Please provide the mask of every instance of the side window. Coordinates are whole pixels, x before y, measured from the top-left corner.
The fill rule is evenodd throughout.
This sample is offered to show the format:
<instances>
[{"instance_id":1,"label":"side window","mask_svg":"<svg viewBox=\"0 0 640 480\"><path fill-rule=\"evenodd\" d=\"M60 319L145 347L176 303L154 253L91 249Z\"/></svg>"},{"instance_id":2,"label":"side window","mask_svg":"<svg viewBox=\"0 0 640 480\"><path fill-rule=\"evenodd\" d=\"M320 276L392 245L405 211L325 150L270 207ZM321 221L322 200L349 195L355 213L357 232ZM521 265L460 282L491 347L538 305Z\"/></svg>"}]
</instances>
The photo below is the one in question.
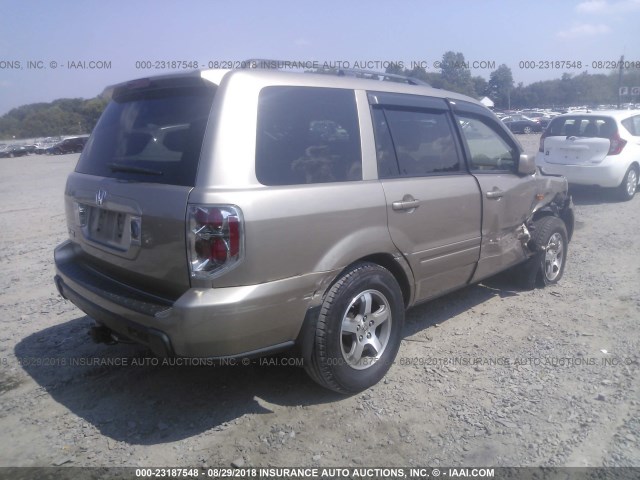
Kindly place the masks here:
<instances>
[{"instance_id":1,"label":"side window","mask_svg":"<svg viewBox=\"0 0 640 480\"><path fill-rule=\"evenodd\" d=\"M632 117L634 127L634 131L633 135L636 136L640 136L640 115L635 115L637 116Z\"/></svg>"},{"instance_id":2,"label":"side window","mask_svg":"<svg viewBox=\"0 0 640 480\"><path fill-rule=\"evenodd\" d=\"M378 155L379 175L382 179L392 176L411 177L439 174L447 174L459 172L462 167L447 113L443 111L410 110L386 108L382 111L374 108L374 120Z\"/></svg>"},{"instance_id":3,"label":"side window","mask_svg":"<svg viewBox=\"0 0 640 480\"><path fill-rule=\"evenodd\" d=\"M640 115L637 115L626 119L621 122L624 127L634 136L640 136Z\"/></svg>"},{"instance_id":4,"label":"side window","mask_svg":"<svg viewBox=\"0 0 640 480\"><path fill-rule=\"evenodd\" d=\"M470 155L470 169L477 173L497 171L516 171L519 154L517 147L510 142L493 126L488 121L472 116L468 116L458 113L457 118L459 122L461 131L468 147Z\"/></svg>"},{"instance_id":5,"label":"side window","mask_svg":"<svg viewBox=\"0 0 640 480\"><path fill-rule=\"evenodd\" d=\"M633 117L627 119L625 119L621 121L622 125L633 135L636 135L635 130L635 126L633 121Z\"/></svg>"},{"instance_id":6,"label":"side window","mask_svg":"<svg viewBox=\"0 0 640 480\"><path fill-rule=\"evenodd\" d=\"M265 88L260 92L257 125L256 152L256 172L258 180L264 185L286 185L351 181L362 179L361 154L359 128L354 92L350 90L323 88L274 86Z\"/></svg>"}]
</instances>

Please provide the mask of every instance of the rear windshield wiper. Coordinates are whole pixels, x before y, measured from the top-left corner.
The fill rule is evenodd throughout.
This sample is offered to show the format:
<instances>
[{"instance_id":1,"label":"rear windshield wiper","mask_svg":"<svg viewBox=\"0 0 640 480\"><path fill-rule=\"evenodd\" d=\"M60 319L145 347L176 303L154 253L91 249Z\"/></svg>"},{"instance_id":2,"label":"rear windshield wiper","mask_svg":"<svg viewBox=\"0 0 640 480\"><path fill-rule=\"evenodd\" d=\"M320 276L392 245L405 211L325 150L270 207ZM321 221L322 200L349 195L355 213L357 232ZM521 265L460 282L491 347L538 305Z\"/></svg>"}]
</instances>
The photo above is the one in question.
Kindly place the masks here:
<instances>
[{"instance_id":1,"label":"rear windshield wiper","mask_svg":"<svg viewBox=\"0 0 640 480\"><path fill-rule=\"evenodd\" d=\"M134 166L115 163L109 163L108 166L112 172L119 172L134 173L150 175L163 175L162 171L141 167Z\"/></svg>"}]
</instances>

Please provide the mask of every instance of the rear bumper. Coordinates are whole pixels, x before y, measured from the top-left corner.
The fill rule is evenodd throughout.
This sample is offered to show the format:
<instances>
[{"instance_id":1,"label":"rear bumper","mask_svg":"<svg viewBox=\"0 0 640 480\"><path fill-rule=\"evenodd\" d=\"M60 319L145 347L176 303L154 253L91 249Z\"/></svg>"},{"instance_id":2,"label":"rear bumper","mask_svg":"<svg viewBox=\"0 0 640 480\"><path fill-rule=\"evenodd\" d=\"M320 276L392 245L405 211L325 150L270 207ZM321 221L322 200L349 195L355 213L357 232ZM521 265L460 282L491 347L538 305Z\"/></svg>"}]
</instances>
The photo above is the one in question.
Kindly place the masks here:
<instances>
[{"instance_id":1,"label":"rear bumper","mask_svg":"<svg viewBox=\"0 0 640 480\"><path fill-rule=\"evenodd\" d=\"M148 347L157 355L161 357L172 357L176 355L169 337L163 332L154 328L135 323L110 311L87 299L73 289L60 275L56 275L54 279L58 290L62 296L70 301L88 315L96 320L101 324L106 326L118 334Z\"/></svg>"},{"instance_id":2,"label":"rear bumper","mask_svg":"<svg viewBox=\"0 0 640 480\"><path fill-rule=\"evenodd\" d=\"M606 157L600 164L594 165L570 165L546 163L544 154L539 152L536 157L536 164L546 173L565 176L570 184L589 185L611 188L616 187L620 185L630 164L617 156Z\"/></svg>"},{"instance_id":3,"label":"rear bumper","mask_svg":"<svg viewBox=\"0 0 640 480\"><path fill-rule=\"evenodd\" d=\"M118 334L148 347L159 356L223 358L261 355L293 346L301 328L307 309L315 303L330 273L317 273L255 285L225 288L191 288L175 301L161 299L130 288L93 270L83 263L72 242L68 241L55 248L56 274L55 281L60 293L99 323L108 327Z\"/></svg>"}]
</instances>

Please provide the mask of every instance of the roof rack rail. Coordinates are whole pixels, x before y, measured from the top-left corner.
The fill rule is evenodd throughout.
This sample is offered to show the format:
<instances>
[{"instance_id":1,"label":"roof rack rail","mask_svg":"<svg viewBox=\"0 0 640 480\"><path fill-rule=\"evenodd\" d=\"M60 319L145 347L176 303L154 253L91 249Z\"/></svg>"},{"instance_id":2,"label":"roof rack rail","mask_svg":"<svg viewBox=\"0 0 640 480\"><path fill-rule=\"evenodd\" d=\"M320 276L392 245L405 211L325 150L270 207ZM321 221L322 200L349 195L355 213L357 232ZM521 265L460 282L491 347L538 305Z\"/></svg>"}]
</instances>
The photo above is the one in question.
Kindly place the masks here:
<instances>
[{"instance_id":1,"label":"roof rack rail","mask_svg":"<svg viewBox=\"0 0 640 480\"><path fill-rule=\"evenodd\" d=\"M390 79L403 81L411 85L430 86L430 84L417 78L403 75L367 70L343 68L337 69L324 69L320 68L318 73L330 74L334 74L338 76L350 76L367 75ZM252 58L240 62L241 68L248 69L269 69L280 70L282 65L290 65L294 67L298 67L304 69L307 62L292 62L272 59Z\"/></svg>"},{"instance_id":2,"label":"roof rack rail","mask_svg":"<svg viewBox=\"0 0 640 480\"><path fill-rule=\"evenodd\" d=\"M387 73L374 71L370 70L350 69L339 69L336 74L339 76L354 75L354 76L361 75L371 75L386 78L405 81L407 83L411 85L415 85L430 86L430 84L422 80L413 77L396 74Z\"/></svg>"}]
</instances>

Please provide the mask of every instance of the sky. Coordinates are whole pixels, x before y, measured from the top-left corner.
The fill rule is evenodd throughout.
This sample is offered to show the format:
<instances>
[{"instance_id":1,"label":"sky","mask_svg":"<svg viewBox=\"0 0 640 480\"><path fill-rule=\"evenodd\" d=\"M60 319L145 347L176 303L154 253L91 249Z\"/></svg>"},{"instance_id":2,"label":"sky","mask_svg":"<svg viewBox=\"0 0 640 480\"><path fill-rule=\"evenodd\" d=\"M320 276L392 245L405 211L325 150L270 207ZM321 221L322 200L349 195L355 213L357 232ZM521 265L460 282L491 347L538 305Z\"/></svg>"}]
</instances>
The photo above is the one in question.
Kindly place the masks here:
<instances>
[{"instance_id":1,"label":"sky","mask_svg":"<svg viewBox=\"0 0 640 480\"><path fill-rule=\"evenodd\" d=\"M434 73L434 64L447 51L462 52L473 74L487 78L501 63L510 67L516 84L558 78L564 73L608 73L607 67L624 55L626 61L640 62L640 0L488 0L484 1L462 0L433 1L405 0L313 0L239 0L233 1L199 0L142 0L78 1L0 0L0 115L21 105L63 98L92 98L114 83L177 70L161 62L181 61L189 70L197 61L200 68L216 62L238 62L251 58L340 64L344 67L365 66L384 72L384 62L401 62L409 69L414 61Z\"/></svg>"}]
</instances>

